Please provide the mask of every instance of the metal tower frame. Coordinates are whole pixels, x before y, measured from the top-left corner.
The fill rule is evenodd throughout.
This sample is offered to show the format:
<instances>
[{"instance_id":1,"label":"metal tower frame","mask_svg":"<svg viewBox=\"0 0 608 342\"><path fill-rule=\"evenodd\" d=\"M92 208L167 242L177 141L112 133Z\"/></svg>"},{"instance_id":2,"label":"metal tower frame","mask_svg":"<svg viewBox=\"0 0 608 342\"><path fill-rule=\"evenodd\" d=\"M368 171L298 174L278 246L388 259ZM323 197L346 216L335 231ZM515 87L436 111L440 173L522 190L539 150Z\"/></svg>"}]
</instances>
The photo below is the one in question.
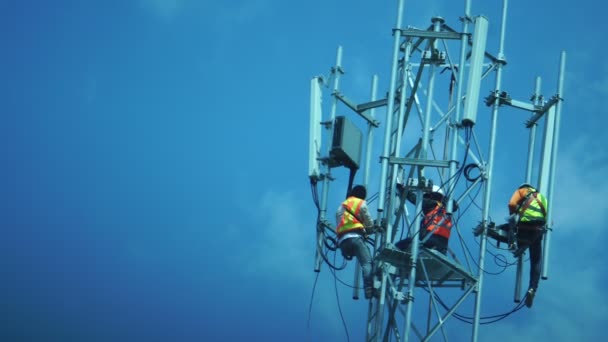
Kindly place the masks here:
<instances>
[{"instance_id":1,"label":"metal tower frame","mask_svg":"<svg viewBox=\"0 0 608 342\"><path fill-rule=\"evenodd\" d=\"M408 340L413 335L426 342L440 330L447 341L444 324L471 294L475 296L471 340L476 342L481 318L482 293L488 229L491 223L489 217L498 114L503 105L531 112L525 127L530 128L526 169L523 178L526 182L537 181L539 190L548 197L548 231L544 240L542 277L547 280L552 222L552 204L566 58L565 52L561 53L557 93L547 100L541 94L541 79L537 78L531 103L513 99L502 88L502 72L505 65L504 48L508 0L503 0L498 54L494 56L486 50L488 19L482 16L471 16L471 0L465 0L461 31L454 30L440 17L433 17L427 29L401 28L405 0L398 0L398 13L393 35L393 50L389 88L385 98L377 99L378 77L372 77L370 101L356 104L339 91L342 70L342 47L338 48L336 64L332 69L331 104L329 118L323 120L321 104L322 89L326 82L321 76L313 78L311 84L311 108L309 174L312 183L322 182L322 200L318 203L317 238L314 271L320 272L325 254L325 237L333 232L333 225L327 218L327 203L332 176L331 147L322 145L322 129L331 138L338 105L344 105L364 121L367 126L362 167L362 184L368 186L374 129L384 126L384 138L380 158L381 164L376 223L384 227L384 233L375 239L373 270L379 295L369 301L366 341ZM417 237L420 229L423 193L436 184L444 189L448 213L453 214L473 189L483 190L480 246L476 269L471 267L466 252L463 265L452 252L451 257L423 247ZM493 71L495 75L494 87L483 101L491 110L488 156L484 161L475 130L482 83ZM425 330L416 326L413 313L417 289L428 292L429 299ZM447 70L452 73L452 86L445 112L442 108L441 97L434 94L437 75ZM459 185L458 180L469 158L473 160L470 164L480 174L466 186ZM448 307L437 294L443 288L462 291L455 301ZM520 302L523 261L520 255L517 265L514 301ZM538 122L544 122L540 161L534 157ZM395 242L404 237L412 237L410 250L404 251L395 248ZM416 193L415 211L409 214L406 197L407 192ZM374 109L386 106L386 119L382 122L376 121ZM463 246L461 231L456 223L453 228L451 246L457 238ZM357 298L360 270L356 265L353 298ZM450 54L449 44L459 46L458 58ZM436 139L444 144L439 156L433 145ZM414 130L422 134L414 143L408 140ZM537 180L532 177L535 162L539 164ZM435 137L440 128L445 128L445 137ZM405 153L401 150L408 144L410 149Z\"/></svg>"}]
</instances>

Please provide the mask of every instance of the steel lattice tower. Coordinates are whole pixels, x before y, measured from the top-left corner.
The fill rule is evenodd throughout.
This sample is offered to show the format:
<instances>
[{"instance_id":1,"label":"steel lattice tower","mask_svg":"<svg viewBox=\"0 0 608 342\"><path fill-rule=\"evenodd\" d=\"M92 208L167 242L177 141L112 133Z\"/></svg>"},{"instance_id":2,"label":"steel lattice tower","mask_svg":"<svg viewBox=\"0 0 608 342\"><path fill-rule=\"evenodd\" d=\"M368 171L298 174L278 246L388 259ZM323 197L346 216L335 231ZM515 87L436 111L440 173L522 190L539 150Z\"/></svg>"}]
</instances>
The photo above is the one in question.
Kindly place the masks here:
<instances>
[{"instance_id":1,"label":"steel lattice tower","mask_svg":"<svg viewBox=\"0 0 608 342\"><path fill-rule=\"evenodd\" d=\"M447 341L444 323L469 296L475 296L471 341L477 341L481 306L487 238L486 232L491 223L489 216L498 115L501 107L509 106L531 113L525 125L529 130L528 154L524 182L534 181L552 204L565 68L565 52L561 54L556 94L548 99L541 95L541 80L537 77L533 97L529 103L512 99L502 87L502 74L505 63L504 46L508 1L503 0L498 53L494 55L486 50L489 19L471 15L471 0L466 0L460 31L450 27L442 17L433 17L427 29L401 28L405 0L399 0L396 24L393 33L392 60L388 90L384 97L377 99L378 78L373 76L370 101L356 104L339 91L342 71L342 47L338 48L336 64L332 69L331 102L329 118L322 118L321 98L326 80L316 76L311 83L311 107L309 176L313 184L322 183L322 194L318 207L316 256L314 270L320 272L324 256L324 239L333 232L332 212L328 214L327 205L332 178L331 169L344 165L335 154L337 109L342 104L367 125L365 137L361 139L363 184L372 189L375 185L369 182L370 160L380 160L381 167L379 179L376 223L384 227L384 233L377 236L373 250L373 266L378 296L369 300L366 341L409 340L413 335L426 342L440 330ZM418 236L422 217L422 194L430 189L435 184L444 189L448 213L455 215L455 203L461 203L473 190L482 191L482 216L476 218L482 228L478 260L470 260L478 267L472 267L465 252L463 260L457 260L455 253L445 255L422 247L418 238L412 238L409 251L397 250L393 244L401 238ZM490 127L486 160L478 142L476 129L477 113L486 107L490 113ZM415 299L420 292L428 294L429 302L425 329L420 329L414 322ZM447 70L452 74L449 99L435 93L436 79ZM543 279L547 278L552 226L548 227L543 250ZM463 245L462 238L471 232L456 225L452 229L451 246ZM522 257L518 257L514 301L519 302L521 298ZM379 128L384 131L383 144L379 157L373 154L372 138ZM439 291L454 291L457 299L448 306L435 295ZM465 168L477 170L478 175L464 186L460 180ZM539 157L535 158L537 125L544 124ZM408 191L416 194L415 209L411 213L405 197ZM386 108L385 120L377 120L374 109ZM331 138L328 144L321 144L324 129ZM482 100L480 93L484 85L490 94ZM355 272L355 287L358 287L360 270L358 266ZM533 177L533 163L539 164L537 177ZM552 225L551 211L549 207L547 222ZM359 298L356 288L353 297Z\"/></svg>"}]
</instances>

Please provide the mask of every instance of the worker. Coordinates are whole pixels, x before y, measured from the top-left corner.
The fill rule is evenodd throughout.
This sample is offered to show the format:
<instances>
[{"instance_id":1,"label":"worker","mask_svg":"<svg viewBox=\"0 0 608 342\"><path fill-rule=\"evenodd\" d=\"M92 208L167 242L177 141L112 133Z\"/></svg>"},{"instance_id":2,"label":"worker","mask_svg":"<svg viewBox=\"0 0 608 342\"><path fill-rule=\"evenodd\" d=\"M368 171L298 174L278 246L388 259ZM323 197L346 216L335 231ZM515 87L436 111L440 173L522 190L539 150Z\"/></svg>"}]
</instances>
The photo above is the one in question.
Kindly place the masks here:
<instances>
[{"instance_id":1,"label":"worker","mask_svg":"<svg viewBox=\"0 0 608 342\"><path fill-rule=\"evenodd\" d=\"M520 256L527 247L530 251L530 271L529 288L526 295L525 303L528 308L531 307L538 288L541 272L542 250L542 239L546 229L547 207L547 199L531 185L527 183L523 183L513 194L508 204L509 215L508 222L495 228L508 231L509 248L514 251L516 256Z\"/></svg>"},{"instance_id":2,"label":"worker","mask_svg":"<svg viewBox=\"0 0 608 342\"><path fill-rule=\"evenodd\" d=\"M344 257L350 260L355 255L361 267L363 279L365 299L369 299L373 296L374 292L372 273L372 262L369 250L365 243L365 236L374 232L374 225L366 203L366 188L360 184L353 187L345 201L341 203L336 213L337 224L336 229L339 246Z\"/></svg>"},{"instance_id":3,"label":"worker","mask_svg":"<svg viewBox=\"0 0 608 342\"><path fill-rule=\"evenodd\" d=\"M451 214L448 214L444 202L444 196L443 192L439 186L433 185L431 191L423 194L422 211L424 216L421 222L419 237L423 242L423 246L427 248L436 250L446 255L448 248L448 242L453 224ZM395 246L402 250L406 250L411 242L411 238L407 238L396 243ZM409 191L406 196L409 202L416 204L416 195L414 191ZM456 211L458 206L454 200L452 210Z\"/></svg>"}]
</instances>

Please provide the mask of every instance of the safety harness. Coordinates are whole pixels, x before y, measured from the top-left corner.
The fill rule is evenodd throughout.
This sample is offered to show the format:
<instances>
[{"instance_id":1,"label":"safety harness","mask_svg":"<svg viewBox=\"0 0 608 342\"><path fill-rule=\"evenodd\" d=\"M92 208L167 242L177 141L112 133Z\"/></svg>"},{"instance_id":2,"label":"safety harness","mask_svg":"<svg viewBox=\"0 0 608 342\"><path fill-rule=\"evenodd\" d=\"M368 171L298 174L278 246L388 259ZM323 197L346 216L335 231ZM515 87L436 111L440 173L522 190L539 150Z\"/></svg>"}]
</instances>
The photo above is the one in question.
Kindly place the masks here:
<instances>
[{"instance_id":1,"label":"safety harness","mask_svg":"<svg viewBox=\"0 0 608 342\"><path fill-rule=\"evenodd\" d=\"M544 218L546 218L547 213L545 208L542 202L538 197L538 191L534 190L529 191L527 195L524 198L518 207L515 212L520 215L520 212L522 217L525 212L526 212L534 200L537 202L541 210L541 212ZM520 219L521 221L521 216Z\"/></svg>"},{"instance_id":2,"label":"safety harness","mask_svg":"<svg viewBox=\"0 0 608 342\"><path fill-rule=\"evenodd\" d=\"M535 189L529 191L521 202L517 209L515 213L519 216L519 219L515 221L514 230L513 232L515 236L520 236L519 235L520 224L521 225L525 226L527 222L526 221L522 222L521 219L524 214L530 207L533 201L537 202L542 214L544 219L546 220L546 209L542 202L538 197L539 192ZM534 230L537 230L541 232L541 236L547 231L546 224L540 224L538 225L534 225ZM514 236L509 236L510 241Z\"/></svg>"}]
</instances>

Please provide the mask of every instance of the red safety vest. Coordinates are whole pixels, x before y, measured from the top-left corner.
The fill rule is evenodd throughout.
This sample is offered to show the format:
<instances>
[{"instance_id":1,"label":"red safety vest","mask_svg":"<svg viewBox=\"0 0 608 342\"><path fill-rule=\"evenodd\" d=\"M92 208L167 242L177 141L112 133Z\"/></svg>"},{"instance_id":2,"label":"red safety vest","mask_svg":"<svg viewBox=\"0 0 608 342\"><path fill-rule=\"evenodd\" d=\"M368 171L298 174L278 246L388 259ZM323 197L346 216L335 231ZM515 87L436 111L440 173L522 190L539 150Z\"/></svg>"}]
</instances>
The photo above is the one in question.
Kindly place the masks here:
<instances>
[{"instance_id":1,"label":"red safety vest","mask_svg":"<svg viewBox=\"0 0 608 342\"><path fill-rule=\"evenodd\" d=\"M445 208L441 203L438 203L436 207L425 215L422 223L425 228L430 232L434 230L433 234L441 236L449 239L451 231L452 225L452 221L451 217L447 215Z\"/></svg>"},{"instance_id":2,"label":"red safety vest","mask_svg":"<svg viewBox=\"0 0 608 342\"><path fill-rule=\"evenodd\" d=\"M342 218L336 228L338 238L342 237L345 233L364 229L364 225L360 222L358 218L360 214L360 210L363 203L362 199L352 196L346 199L342 204L344 211ZM351 213L355 213L354 217Z\"/></svg>"}]
</instances>

